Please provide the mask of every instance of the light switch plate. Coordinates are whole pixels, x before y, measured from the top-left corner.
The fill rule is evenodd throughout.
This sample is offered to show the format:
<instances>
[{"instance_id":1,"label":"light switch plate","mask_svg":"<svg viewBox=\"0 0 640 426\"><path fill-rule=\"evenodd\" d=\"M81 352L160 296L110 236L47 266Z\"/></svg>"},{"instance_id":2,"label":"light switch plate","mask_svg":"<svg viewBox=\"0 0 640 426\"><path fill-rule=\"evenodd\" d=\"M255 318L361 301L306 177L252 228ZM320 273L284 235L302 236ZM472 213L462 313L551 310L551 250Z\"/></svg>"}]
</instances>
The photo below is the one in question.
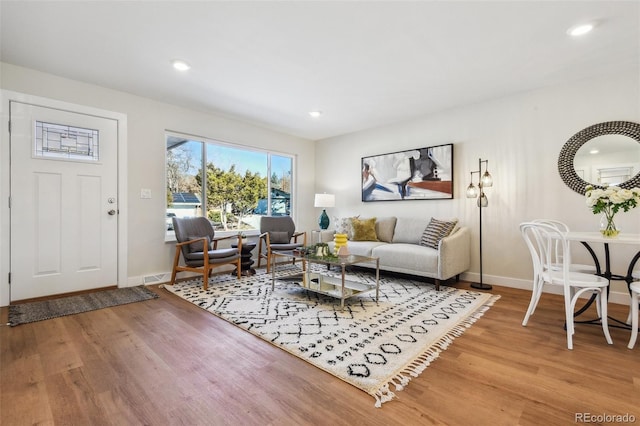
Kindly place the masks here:
<instances>
[{"instance_id":1,"label":"light switch plate","mask_svg":"<svg viewBox=\"0 0 640 426\"><path fill-rule=\"evenodd\" d=\"M151 189L143 188L142 187L140 194L140 198L143 199L150 199L152 198L151 193Z\"/></svg>"}]
</instances>

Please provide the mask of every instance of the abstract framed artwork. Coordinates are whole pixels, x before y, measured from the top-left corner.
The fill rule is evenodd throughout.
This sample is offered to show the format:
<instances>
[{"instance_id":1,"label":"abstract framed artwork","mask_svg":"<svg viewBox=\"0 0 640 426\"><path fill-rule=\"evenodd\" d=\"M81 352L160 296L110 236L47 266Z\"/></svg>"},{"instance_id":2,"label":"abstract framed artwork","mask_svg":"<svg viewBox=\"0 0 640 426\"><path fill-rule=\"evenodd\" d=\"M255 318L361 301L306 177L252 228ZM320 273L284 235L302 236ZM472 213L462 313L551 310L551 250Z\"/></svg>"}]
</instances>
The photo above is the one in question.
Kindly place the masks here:
<instances>
[{"instance_id":1,"label":"abstract framed artwork","mask_svg":"<svg viewBox=\"0 0 640 426\"><path fill-rule=\"evenodd\" d=\"M446 144L366 157L362 157L361 163L362 187L362 202L413 200L446 199L453 199L453 144Z\"/></svg>"}]
</instances>

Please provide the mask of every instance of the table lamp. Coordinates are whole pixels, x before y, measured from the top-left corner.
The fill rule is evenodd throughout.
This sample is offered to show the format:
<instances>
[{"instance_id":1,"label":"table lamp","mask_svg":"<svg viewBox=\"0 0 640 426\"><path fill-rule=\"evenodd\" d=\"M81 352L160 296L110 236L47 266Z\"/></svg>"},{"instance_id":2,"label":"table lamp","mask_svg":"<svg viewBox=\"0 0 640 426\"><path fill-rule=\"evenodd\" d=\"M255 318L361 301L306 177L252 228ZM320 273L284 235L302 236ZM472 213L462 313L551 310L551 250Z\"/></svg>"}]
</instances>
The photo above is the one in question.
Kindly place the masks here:
<instances>
[{"instance_id":1,"label":"table lamp","mask_svg":"<svg viewBox=\"0 0 640 426\"><path fill-rule=\"evenodd\" d=\"M319 223L320 229L325 230L328 228L330 221L325 209L326 207L335 207L335 195L323 193L324 194L315 194L315 199L314 206L317 207L324 208L319 218Z\"/></svg>"}]
</instances>

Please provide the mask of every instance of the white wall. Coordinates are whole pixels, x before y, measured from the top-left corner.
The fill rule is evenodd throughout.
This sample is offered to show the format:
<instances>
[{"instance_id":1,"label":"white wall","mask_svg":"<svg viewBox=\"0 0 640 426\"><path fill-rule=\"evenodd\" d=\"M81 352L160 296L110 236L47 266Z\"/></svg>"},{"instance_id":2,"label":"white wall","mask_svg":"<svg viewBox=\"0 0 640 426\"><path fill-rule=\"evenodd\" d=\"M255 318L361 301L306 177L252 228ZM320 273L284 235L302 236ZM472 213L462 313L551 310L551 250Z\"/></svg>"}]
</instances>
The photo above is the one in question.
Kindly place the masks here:
<instances>
[{"instance_id":1,"label":"white wall","mask_svg":"<svg viewBox=\"0 0 640 426\"><path fill-rule=\"evenodd\" d=\"M640 121L640 83L637 74L624 74L596 80L579 82L569 86L548 88L431 115L406 122L319 141L316 148L316 189L336 193L336 207L330 210L330 215L360 214L365 217L394 215L399 216L456 217L473 232L471 271L463 277L476 280L479 269L478 212L475 201L465 198L465 190L470 181L470 171L478 169L478 158L487 159L494 186L486 189L490 207L483 209L483 277L485 282L530 289L531 261L518 229L519 223L535 218L554 218L566 222L572 229L598 231L599 219L585 205L584 197L573 191L564 184L557 171L558 154L566 141L583 128L599 122L614 120ZM362 203L359 185L361 157L454 142L454 200L444 200L378 202ZM616 222L624 232L640 233L640 207L617 215ZM612 246L614 272L626 274L626 266L637 248ZM615 282L613 288L622 304L627 302L628 294L623 282ZM587 251L578 246L574 251L580 261L589 262Z\"/></svg>"},{"instance_id":2,"label":"white wall","mask_svg":"<svg viewBox=\"0 0 640 426\"><path fill-rule=\"evenodd\" d=\"M165 218L165 180L164 176L165 146L165 129L294 155L297 160L297 168L306 172L297 174L295 206L296 219L300 229L310 229L315 227L316 213L313 207L314 169L314 142L280 133L233 119L170 105L125 93L75 81L0 62L0 87L5 90L88 106L126 114L128 121L128 254L128 285L142 284L142 277L171 271L173 245L164 242ZM0 279L0 306L8 304L8 286L5 279ZM8 228L0 233L3 258L8 252ZM0 223L8 224L6 203L2 202L0 210ZM140 199L140 188L149 188L152 192L152 199ZM2 145L9 143L5 128L2 132ZM0 167L8 167L8 158L1 158ZM2 104L3 117L8 116L7 105Z\"/></svg>"},{"instance_id":3,"label":"white wall","mask_svg":"<svg viewBox=\"0 0 640 426\"><path fill-rule=\"evenodd\" d=\"M315 143L221 116L186 109L0 62L0 85L2 89L124 113L128 118L128 218L129 284L139 284L143 276L164 273L170 270L173 245L164 242L164 133L167 129L296 155L298 171L296 206L298 228L308 230L315 228L320 209L313 209L313 193L325 191L336 194L336 207L328 210L330 216L357 213L367 216L415 216L458 217L463 224L469 225L474 235L471 270L463 278L478 279L478 210L473 201L464 197L464 191L469 182L469 171L477 169L478 158L488 159L495 186L486 190L490 205L483 213L483 269L485 282L524 288L530 285L531 263L518 231L519 222L538 217L557 218L580 230L597 230L599 219L586 208L582 197L564 185L557 172L557 157L562 146L572 135L591 124L611 120L640 121L640 83L637 75L627 74L555 88L549 88L423 117L407 122L320 141ZM446 200L361 203L360 187L360 157L454 142L455 199ZM640 233L640 208L618 215L617 222L625 232ZM621 273L634 252L631 247L613 246L614 271ZM8 251L8 230L3 227L0 234L2 258ZM8 304L8 286L0 280L0 305ZM621 302L627 301L624 289L619 281L614 287ZM153 196L151 200L140 199L140 188L151 188ZM7 224L5 202L0 204L0 223ZM590 261L585 252L577 248L578 261ZM0 158L0 167L6 167L8 159ZM8 144L4 129L0 143Z\"/></svg>"}]
</instances>

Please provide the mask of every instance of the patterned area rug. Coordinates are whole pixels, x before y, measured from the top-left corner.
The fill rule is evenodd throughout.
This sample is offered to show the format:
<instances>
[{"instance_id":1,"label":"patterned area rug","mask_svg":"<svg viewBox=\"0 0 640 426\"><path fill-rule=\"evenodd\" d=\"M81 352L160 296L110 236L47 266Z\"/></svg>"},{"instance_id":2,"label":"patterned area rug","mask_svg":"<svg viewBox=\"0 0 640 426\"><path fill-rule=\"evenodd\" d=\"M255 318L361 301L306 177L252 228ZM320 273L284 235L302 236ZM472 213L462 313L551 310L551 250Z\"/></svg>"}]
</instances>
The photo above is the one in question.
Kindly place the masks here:
<instances>
[{"instance_id":1,"label":"patterned area rug","mask_svg":"<svg viewBox=\"0 0 640 426\"><path fill-rule=\"evenodd\" d=\"M346 300L344 310L340 310L340 300L303 290L295 281L284 280L297 268L291 266L279 268L274 290L271 289L271 276L260 269L257 275L236 280L233 276L222 275L211 277L208 291L202 290L201 278L164 286L167 290L293 354L370 394L376 399L375 407L392 399L413 377L417 377L451 342L475 322L500 297L492 294L443 287L437 292L432 285L401 278L381 276L379 302L375 303L375 290ZM375 276L367 272L350 272L347 278L356 281L375 283ZM315 271L339 275L322 268Z\"/></svg>"},{"instance_id":2,"label":"patterned area rug","mask_svg":"<svg viewBox=\"0 0 640 426\"><path fill-rule=\"evenodd\" d=\"M158 298L157 294L149 290L143 286L136 287L127 287L101 291L41 301L11 305L9 308L9 325L14 326L69 315L120 305Z\"/></svg>"}]
</instances>

